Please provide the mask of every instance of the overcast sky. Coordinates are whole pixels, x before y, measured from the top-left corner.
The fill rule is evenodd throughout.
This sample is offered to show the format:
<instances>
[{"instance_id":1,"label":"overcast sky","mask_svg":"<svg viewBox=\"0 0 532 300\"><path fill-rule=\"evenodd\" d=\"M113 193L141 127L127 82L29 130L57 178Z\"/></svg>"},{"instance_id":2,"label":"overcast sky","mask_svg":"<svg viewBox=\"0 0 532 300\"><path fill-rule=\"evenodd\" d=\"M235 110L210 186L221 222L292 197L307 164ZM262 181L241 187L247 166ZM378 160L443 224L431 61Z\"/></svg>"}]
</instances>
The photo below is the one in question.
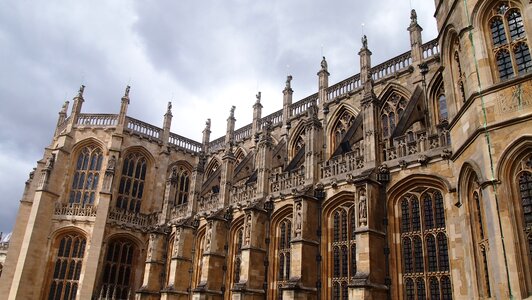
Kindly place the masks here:
<instances>
[{"instance_id":1,"label":"overcast sky","mask_svg":"<svg viewBox=\"0 0 532 300\"><path fill-rule=\"evenodd\" d=\"M172 132L200 141L205 119L212 118L212 140L223 135L231 104L236 106L237 129L251 122L256 91L262 91L263 116L282 108L282 92L287 74L293 75L294 102L317 91L317 75L322 55L326 56L331 75L329 81L333 84L359 72L360 39L363 33L367 35L373 66L409 50L408 26L411 6L417 10L419 24L424 28L423 37L425 42L435 38L434 0L355 0L317 1L313 0L137 1L51 1L5 0L0 2L0 189L0 231L9 232L12 228L25 182L29 173L42 156L44 147L50 144L57 118L57 114L65 100L71 100L81 84L86 85L83 112L100 113L118 113L125 85L131 85L129 115L160 127L168 100L173 102L173 117Z\"/></svg>"}]
</instances>

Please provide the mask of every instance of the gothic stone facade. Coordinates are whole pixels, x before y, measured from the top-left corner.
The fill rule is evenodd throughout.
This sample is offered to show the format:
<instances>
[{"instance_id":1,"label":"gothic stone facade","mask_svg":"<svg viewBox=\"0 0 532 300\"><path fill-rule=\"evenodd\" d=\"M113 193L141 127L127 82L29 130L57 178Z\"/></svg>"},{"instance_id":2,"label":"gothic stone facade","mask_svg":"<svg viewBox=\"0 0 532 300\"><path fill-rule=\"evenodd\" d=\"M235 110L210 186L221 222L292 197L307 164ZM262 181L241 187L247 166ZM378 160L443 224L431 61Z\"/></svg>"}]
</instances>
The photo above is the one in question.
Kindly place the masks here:
<instances>
[{"instance_id":1,"label":"gothic stone facade","mask_svg":"<svg viewBox=\"0 0 532 300\"><path fill-rule=\"evenodd\" d=\"M161 129L127 116L129 87L122 99L119 115L82 113L83 87L74 99L70 115L66 104L61 111L53 139L27 181L0 284L0 294L9 299L427 299L531 298L532 292L532 67L529 38L532 34L532 1L435 1L439 38L424 44L414 10L408 27L411 50L377 66L371 64L371 51L365 36L360 51L360 73L330 86L325 57L318 71L318 93L293 103L292 77L288 77L282 95L282 109L264 118L261 114L260 92L253 107L253 123L235 130L234 106L229 115L225 137L211 141L209 120L200 143L169 132L172 116L170 104Z\"/></svg>"}]
</instances>

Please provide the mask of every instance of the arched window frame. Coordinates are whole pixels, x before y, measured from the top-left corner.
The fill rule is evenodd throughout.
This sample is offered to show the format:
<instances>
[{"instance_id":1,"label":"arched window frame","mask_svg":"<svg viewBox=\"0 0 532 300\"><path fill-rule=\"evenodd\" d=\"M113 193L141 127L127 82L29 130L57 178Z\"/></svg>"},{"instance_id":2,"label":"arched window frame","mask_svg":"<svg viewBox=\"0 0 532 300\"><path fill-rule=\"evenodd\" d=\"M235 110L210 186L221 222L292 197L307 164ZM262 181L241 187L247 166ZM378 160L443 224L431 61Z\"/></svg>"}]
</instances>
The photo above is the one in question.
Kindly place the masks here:
<instances>
[{"instance_id":1,"label":"arched window frame","mask_svg":"<svg viewBox=\"0 0 532 300\"><path fill-rule=\"evenodd\" d=\"M171 198L170 198L174 207L189 203L188 202L189 191L190 185L190 171L182 166L174 167L173 172L170 177L171 183L173 186Z\"/></svg>"},{"instance_id":2,"label":"arched window frame","mask_svg":"<svg viewBox=\"0 0 532 300\"><path fill-rule=\"evenodd\" d=\"M290 266L291 264L290 259L292 232L292 219L287 217L280 222L278 228L278 246L277 250L279 255L278 256L277 280L277 285L283 284L289 280L290 276Z\"/></svg>"},{"instance_id":3,"label":"arched window frame","mask_svg":"<svg viewBox=\"0 0 532 300\"><path fill-rule=\"evenodd\" d=\"M389 138L393 133L407 105L408 101L405 97L394 91L390 95L385 102L381 109L381 125L383 138Z\"/></svg>"},{"instance_id":4,"label":"arched window frame","mask_svg":"<svg viewBox=\"0 0 532 300\"><path fill-rule=\"evenodd\" d=\"M135 243L127 239L114 239L109 242L106 253L102 277L100 294L119 299L130 299L135 291L133 286L136 263L137 258L139 254L138 249Z\"/></svg>"},{"instance_id":5,"label":"arched window frame","mask_svg":"<svg viewBox=\"0 0 532 300\"><path fill-rule=\"evenodd\" d=\"M63 234L57 238L52 252L54 254L51 259L50 281L48 286L47 299L52 300L75 299L77 294L78 286L85 254L86 240L84 236L76 232L72 232Z\"/></svg>"},{"instance_id":6,"label":"arched window frame","mask_svg":"<svg viewBox=\"0 0 532 300\"><path fill-rule=\"evenodd\" d=\"M397 203L400 216L401 240L400 254L403 288L402 288L405 299L416 299L420 298L423 290L425 295L436 295L436 288L438 295L444 294L451 295L449 255L444 212L443 195L441 191L431 188L420 188L405 193ZM440 281L449 279L449 285L444 286L439 283Z\"/></svg>"},{"instance_id":7,"label":"arched window frame","mask_svg":"<svg viewBox=\"0 0 532 300\"><path fill-rule=\"evenodd\" d=\"M73 175L69 198L69 205L76 205L85 206L88 205L94 205L97 193L103 158L102 150L98 147L94 146L84 146L79 152L74 165Z\"/></svg>"},{"instance_id":8,"label":"arched window frame","mask_svg":"<svg viewBox=\"0 0 532 300\"><path fill-rule=\"evenodd\" d=\"M348 110L344 106L341 110L337 116L338 116L335 121L332 128L331 137L331 153L335 151L336 148L338 148L348 130L350 129L355 120L355 116Z\"/></svg>"},{"instance_id":9,"label":"arched window frame","mask_svg":"<svg viewBox=\"0 0 532 300\"><path fill-rule=\"evenodd\" d=\"M233 284L238 283L240 280L242 258L243 236L243 226L240 226L236 231L234 236L233 243L233 272L232 276Z\"/></svg>"},{"instance_id":10,"label":"arched window frame","mask_svg":"<svg viewBox=\"0 0 532 300\"><path fill-rule=\"evenodd\" d=\"M491 54L496 70L494 70L495 76L499 81L503 81L528 73L532 72L532 58L527 39L527 35L521 8L517 6L511 1L499 1L487 14L486 28L488 45L490 46ZM514 18L519 14L519 19Z\"/></svg>"},{"instance_id":11,"label":"arched window frame","mask_svg":"<svg viewBox=\"0 0 532 300\"><path fill-rule=\"evenodd\" d=\"M523 234L525 243L524 248L529 251L527 253L529 258L532 257L532 153L530 153L519 163L519 167L515 175L515 183L518 195L519 203L518 211ZM532 259L529 263L532 265Z\"/></svg>"},{"instance_id":12,"label":"arched window frame","mask_svg":"<svg viewBox=\"0 0 532 300\"><path fill-rule=\"evenodd\" d=\"M349 283L354 277L357 271L356 258L356 215L355 206L348 202L335 208L331 213L329 219L330 229L330 243L332 267L329 272L333 285L331 292L332 299L347 299L348 295L348 291L347 287Z\"/></svg>"},{"instance_id":13,"label":"arched window frame","mask_svg":"<svg viewBox=\"0 0 532 300\"><path fill-rule=\"evenodd\" d=\"M137 213L139 213L141 209L141 205L144 194L146 179L146 175L148 172L149 166L147 158L142 154L133 152L126 155L123 161L122 167L122 171L120 180L116 205L117 208Z\"/></svg>"}]
</instances>

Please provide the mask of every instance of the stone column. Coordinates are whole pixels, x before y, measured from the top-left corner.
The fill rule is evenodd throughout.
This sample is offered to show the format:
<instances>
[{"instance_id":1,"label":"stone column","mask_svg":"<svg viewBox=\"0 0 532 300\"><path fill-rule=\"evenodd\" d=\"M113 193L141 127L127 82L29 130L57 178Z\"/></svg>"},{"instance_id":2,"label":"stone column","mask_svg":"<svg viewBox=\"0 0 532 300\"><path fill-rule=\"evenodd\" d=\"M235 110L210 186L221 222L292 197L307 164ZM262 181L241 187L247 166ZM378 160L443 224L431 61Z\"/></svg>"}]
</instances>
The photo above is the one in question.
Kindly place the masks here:
<instances>
[{"instance_id":1,"label":"stone column","mask_svg":"<svg viewBox=\"0 0 532 300\"><path fill-rule=\"evenodd\" d=\"M37 177L37 185L28 219L21 243L20 251L18 255L18 260L12 262L14 271L11 271L13 275L9 292L3 296L6 299L38 299L44 287L43 276L45 273L48 260L47 253L48 247L43 247L43 245L49 245L55 241L48 241L50 232L52 219L55 205L58 200L59 196L57 191L62 183L62 176L68 167L66 163L68 160L68 154L60 151L52 151L48 148L45 153L44 159L39 162Z\"/></svg>"},{"instance_id":2,"label":"stone column","mask_svg":"<svg viewBox=\"0 0 532 300\"><path fill-rule=\"evenodd\" d=\"M208 153L208 149L210 138L211 129L210 131L211 123L211 118L207 119L205 126L205 128L202 132L202 137L203 151L206 153Z\"/></svg>"},{"instance_id":3,"label":"stone column","mask_svg":"<svg viewBox=\"0 0 532 300\"><path fill-rule=\"evenodd\" d=\"M166 250L165 234L160 231L154 231L149 234L149 239L142 286L136 293L136 299L156 300L160 300L160 290L162 289L160 276L164 273L165 261L164 261Z\"/></svg>"},{"instance_id":4,"label":"stone column","mask_svg":"<svg viewBox=\"0 0 532 300\"><path fill-rule=\"evenodd\" d=\"M87 245L86 255L87 255L86 262L100 262L103 254L103 243L104 239L108 213L110 208L110 204L112 197L112 189L116 163L116 156L118 154L111 151L107 161L107 167L104 175L102 187L100 191L98 199L96 215L90 241ZM98 263L88 263L84 265L84 271L80 277L80 284L79 293L80 299L90 299L91 295L96 296L97 291L94 289L97 287L98 273Z\"/></svg>"},{"instance_id":5,"label":"stone column","mask_svg":"<svg viewBox=\"0 0 532 300\"><path fill-rule=\"evenodd\" d=\"M299 195L294 199L293 222L292 230L291 251L290 278L288 282L283 288L283 299L317 299L318 264L319 246L318 227L319 227L317 215L320 213L319 204L317 199L304 195Z\"/></svg>"},{"instance_id":6,"label":"stone column","mask_svg":"<svg viewBox=\"0 0 532 300\"><path fill-rule=\"evenodd\" d=\"M168 255L171 257L169 270L165 288L161 293L161 300L188 300L190 292L191 276L193 265L193 247L195 235L195 228L189 225L181 224L176 226L174 225L172 229L174 236L173 247Z\"/></svg>"},{"instance_id":7,"label":"stone column","mask_svg":"<svg viewBox=\"0 0 532 300\"><path fill-rule=\"evenodd\" d=\"M353 280L349 285L349 299L386 299L388 290L386 283L386 270L385 247L387 249L385 231L385 210L382 209L385 204L382 200L386 197L381 197L379 184L372 181L357 183L355 199L355 210L358 216L357 220L356 241L356 251L357 271Z\"/></svg>"},{"instance_id":8,"label":"stone column","mask_svg":"<svg viewBox=\"0 0 532 300\"><path fill-rule=\"evenodd\" d=\"M292 115L291 109L292 101L293 89L291 88L291 84L292 76L288 74L286 82L286 85L283 91L283 125L282 136L283 136L287 137L289 131L291 127L290 119Z\"/></svg>"},{"instance_id":9,"label":"stone column","mask_svg":"<svg viewBox=\"0 0 532 300\"><path fill-rule=\"evenodd\" d=\"M251 134L252 138L254 138L259 134L257 133L261 130L260 125L261 127L260 121L262 114L262 109L263 107L261 103L260 104L261 98L261 92L257 92L259 93L256 96L256 101L254 105L253 106L253 113L252 130Z\"/></svg>"},{"instance_id":10,"label":"stone column","mask_svg":"<svg viewBox=\"0 0 532 300\"><path fill-rule=\"evenodd\" d=\"M252 300L264 299L265 295L264 284L266 268L264 263L266 259L266 238L268 222L268 213L261 208L255 207L245 209L244 233L241 257L240 281L235 284L233 291L233 299Z\"/></svg>"},{"instance_id":11,"label":"stone column","mask_svg":"<svg viewBox=\"0 0 532 300\"><path fill-rule=\"evenodd\" d=\"M319 162L321 161L323 153L322 142L323 135L322 130L322 125L318 118L318 109L316 105L313 105L307 109L308 115L305 121L305 160L304 164L305 168L305 181L308 183L312 183L318 180L319 172Z\"/></svg>"},{"instance_id":12,"label":"stone column","mask_svg":"<svg viewBox=\"0 0 532 300\"><path fill-rule=\"evenodd\" d=\"M271 170L272 159L273 143L271 136L271 127L269 123L265 125L264 129L257 146L257 151L255 165L257 169L257 197L266 197L269 191L269 178Z\"/></svg>"},{"instance_id":13,"label":"stone column","mask_svg":"<svg viewBox=\"0 0 532 300\"><path fill-rule=\"evenodd\" d=\"M202 259L202 267L200 279L200 283L198 285L193 291L193 300L212 300L223 299L224 274L226 267L226 251L228 227L224 218L217 216L210 216L207 220L204 244L204 253Z\"/></svg>"},{"instance_id":14,"label":"stone column","mask_svg":"<svg viewBox=\"0 0 532 300\"><path fill-rule=\"evenodd\" d=\"M67 133L71 131L73 126L77 123L80 112L81 114L82 105L84 101L83 94L85 86L81 85L77 96L73 98L73 104L71 112L71 116L68 122L66 130Z\"/></svg>"},{"instance_id":15,"label":"stone column","mask_svg":"<svg viewBox=\"0 0 532 300\"><path fill-rule=\"evenodd\" d=\"M167 110L167 111L164 116L163 127L162 137L161 138L163 143L163 147L164 151L168 151L167 147L168 145L170 132L172 120L173 115L171 110L172 108L172 103L168 101Z\"/></svg>"}]
</instances>

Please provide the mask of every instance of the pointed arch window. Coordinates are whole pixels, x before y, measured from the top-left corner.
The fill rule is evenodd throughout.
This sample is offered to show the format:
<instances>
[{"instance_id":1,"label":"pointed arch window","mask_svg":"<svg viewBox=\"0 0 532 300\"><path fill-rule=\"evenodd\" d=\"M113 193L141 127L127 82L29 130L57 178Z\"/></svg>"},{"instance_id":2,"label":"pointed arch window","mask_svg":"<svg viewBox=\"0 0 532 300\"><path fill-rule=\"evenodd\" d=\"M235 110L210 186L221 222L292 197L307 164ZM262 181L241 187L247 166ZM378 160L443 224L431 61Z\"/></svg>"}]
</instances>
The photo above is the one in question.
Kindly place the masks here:
<instances>
[{"instance_id":1,"label":"pointed arch window","mask_svg":"<svg viewBox=\"0 0 532 300\"><path fill-rule=\"evenodd\" d=\"M280 236L279 234L278 254L279 252L278 275L278 283L280 284L290 278L290 251L291 237L292 225L290 219L286 218L280 223L279 228Z\"/></svg>"},{"instance_id":2,"label":"pointed arch window","mask_svg":"<svg viewBox=\"0 0 532 300\"><path fill-rule=\"evenodd\" d=\"M517 75L521 75L532 71L532 62L523 20L520 9L510 2L506 1L500 1L492 11L488 19L488 24L490 35L490 41L497 68L497 72L499 80L504 80L512 78Z\"/></svg>"},{"instance_id":3,"label":"pointed arch window","mask_svg":"<svg viewBox=\"0 0 532 300\"><path fill-rule=\"evenodd\" d=\"M139 212L144 191L145 180L147 168L147 161L144 156L136 153L130 153L124 160L122 172L116 206L122 209L138 213Z\"/></svg>"},{"instance_id":4,"label":"pointed arch window","mask_svg":"<svg viewBox=\"0 0 532 300\"><path fill-rule=\"evenodd\" d=\"M78 234L74 233L65 235L61 238L54 258L53 271L48 298L50 300L76 299L76 297L85 249L86 243L85 238Z\"/></svg>"},{"instance_id":5,"label":"pointed arch window","mask_svg":"<svg viewBox=\"0 0 532 300\"><path fill-rule=\"evenodd\" d=\"M523 230L525 235L525 242L528 241L528 245L524 245L528 247L529 259L531 259L530 263L532 264L532 195L532 154L529 154L521 163L521 169L517 175L517 180L520 202L520 206L522 221Z\"/></svg>"},{"instance_id":6,"label":"pointed arch window","mask_svg":"<svg viewBox=\"0 0 532 300\"><path fill-rule=\"evenodd\" d=\"M335 123L333 129L334 127L334 134L333 147L331 148L335 149L338 148L348 130L349 130L353 123L355 118L354 117L350 112L344 109Z\"/></svg>"},{"instance_id":7,"label":"pointed arch window","mask_svg":"<svg viewBox=\"0 0 532 300\"><path fill-rule=\"evenodd\" d=\"M176 206L188 203L189 187L190 183L190 179L189 171L181 167L179 169L175 168L172 170L172 174L170 179L174 189L173 191L174 195L172 196L173 200L173 205Z\"/></svg>"},{"instance_id":8,"label":"pointed arch window","mask_svg":"<svg viewBox=\"0 0 532 300\"><path fill-rule=\"evenodd\" d=\"M334 284L340 288L331 290L333 299L347 299L348 295L348 291L347 286L349 282L355 275L357 270L356 261L356 236L355 231L356 227L355 220L355 213L354 206L340 206L334 210L331 217L332 233L332 245L331 243L333 258L332 256L333 268L330 273Z\"/></svg>"},{"instance_id":9,"label":"pointed arch window","mask_svg":"<svg viewBox=\"0 0 532 300\"><path fill-rule=\"evenodd\" d=\"M394 91L388 98L383 107L381 111L381 124L383 137L387 138L391 136L405 109L408 101L403 97Z\"/></svg>"},{"instance_id":10,"label":"pointed arch window","mask_svg":"<svg viewBox=\"0 0 532 300\"><path fill-rule=\"evenodd\" d=\"M104 267L104 271L102 279L102 285L101 294L110 298L119 299L129 299L132 292L131 284L133 272L134 258L136 255L136 248L132 242L125 240L117 240L111 242L108 247Z\"/></svg>"},{"instance_id":11,"label":"pointed arch window","mask_svg":"<svg viewBox=\"0 0 532 300\"><path fill-rule=\"evenodd\" d=\"M478 190L470 189L469 194L470 203L472 231L474 242L473 246L476 252L476 260L479 290L480 294L485 297L491 297L488 262L487 257L487 249L489 248L488 239L485 238L484 229L484 222L485 222L482 210L481 202L481 198ZM476 174L470 181L470 186L473 186L477 179Z\"/></svg>"},{"instance_id":12,"label":"pointed arch window","mask_svg":"<svg viewBox=\"0 0 532 300\"><path fill-rule=\"evenodd\" d=\"M426 295L431 295L432 299L439 299L440 295L448 295L440 299L452 299L450 282L444 286L444 278L449 278L450 274L447 238L445 224L443 197L440 191L432 189L421 189L407 193L398 204L401 211L401 256L403 272L402 271L404 285L403 290L406 299L425 299Z\"/></svg>"},{"instance_id":13,"label":"pointed arch window","mask_svg":"<svg viewBox=\"0 0 532 300\"><path fill-rule=\"evenodd\" d=\"M75 165L75 169L70 192L69 199L69 204L86 205L93 205L95 200L98 182L99 180L103 157L101 149L96 147L88 146L82 148L79 154Z\"/></svg>"},{"instance_id":14,"label":"pointed arch window","mask_svg":"<svg viewBox=\"0 0 532 300\"><path fill-rule=\"evenodd\" d=\"M243 234L243 228L239 228L236 233L235 235L234 248L234 262L233 283L238 283L240 280L240 271L242 259Z\"/></svg>"}]
</instances>

